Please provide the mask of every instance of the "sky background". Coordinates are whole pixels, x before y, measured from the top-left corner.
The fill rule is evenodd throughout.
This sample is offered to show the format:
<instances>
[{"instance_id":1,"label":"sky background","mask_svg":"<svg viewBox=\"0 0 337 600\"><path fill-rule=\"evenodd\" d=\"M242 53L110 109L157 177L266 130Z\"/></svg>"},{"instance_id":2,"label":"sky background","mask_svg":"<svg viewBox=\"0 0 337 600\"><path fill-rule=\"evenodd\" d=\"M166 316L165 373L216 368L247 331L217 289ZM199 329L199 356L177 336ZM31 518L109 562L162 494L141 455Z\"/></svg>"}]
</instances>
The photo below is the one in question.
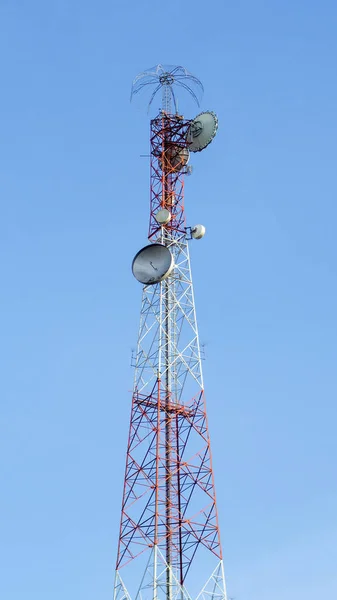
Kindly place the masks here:
<instances>
[{"instance_id":1,"label":"sky background","mask_svg":"<svg viewBox=\"0 0 337 600\"><path fill-rule=\"evenodd\" d=\"M216 1L127 2L100 0L0 0L0 278L0 597L6 600L109 600L112 593L132 383L131 350L136 344L141 290L129 271L132 257L146 242L149 206L149 170L147 160L149 127L146 104L129 105L131 80L141 71L158 63L182 64L201 79L206 89L201 109L217 111L220 131L210 147L191 161L195 171L186 183L186 207L189 224L204 223L208 230L204 239L190 245L200 337L206 345L204 369L228 591L237 600L311 600L337 598L337 479L336 475L337 319L336 171L337 151L337 7L335 1L292 0Z\"/></svg>"}]
</instances>

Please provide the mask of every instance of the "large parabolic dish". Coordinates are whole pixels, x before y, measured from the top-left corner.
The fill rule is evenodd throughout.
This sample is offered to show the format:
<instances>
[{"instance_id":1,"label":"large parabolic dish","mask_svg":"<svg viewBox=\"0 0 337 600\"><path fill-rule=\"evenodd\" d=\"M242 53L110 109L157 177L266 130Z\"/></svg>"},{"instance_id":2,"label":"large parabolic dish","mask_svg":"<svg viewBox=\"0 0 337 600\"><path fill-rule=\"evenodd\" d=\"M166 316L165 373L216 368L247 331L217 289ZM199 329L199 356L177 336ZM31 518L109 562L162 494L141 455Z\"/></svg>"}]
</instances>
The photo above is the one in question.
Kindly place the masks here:
<instances>
[{"instance_id":1,"label":"large parabolic dish","mask_svg":"<svg viewBox=\"0 0 337 600\"><path fill-rule=\"evenodd\" d=\"M132 272L136 279L142 284L149 285L157 283L167 278L174 268L174 261L173 256L168 248L161 244L154 243L144 247L136 255L132 264Z\"/></svg>"},{"instance_id":2,"label":"large parabolic dish","mask_svg":"<svg viewBox=\"0 0 337 600\"><path fill-rule=\"evenodd\" d=\"M211 111L207 111L200 114L193 120L188 130L186 139L189 144L188 149L192 152L199 152L208 146L215 137L218 127L218 120L216 114Z\"/></svg>"}]
</instances>

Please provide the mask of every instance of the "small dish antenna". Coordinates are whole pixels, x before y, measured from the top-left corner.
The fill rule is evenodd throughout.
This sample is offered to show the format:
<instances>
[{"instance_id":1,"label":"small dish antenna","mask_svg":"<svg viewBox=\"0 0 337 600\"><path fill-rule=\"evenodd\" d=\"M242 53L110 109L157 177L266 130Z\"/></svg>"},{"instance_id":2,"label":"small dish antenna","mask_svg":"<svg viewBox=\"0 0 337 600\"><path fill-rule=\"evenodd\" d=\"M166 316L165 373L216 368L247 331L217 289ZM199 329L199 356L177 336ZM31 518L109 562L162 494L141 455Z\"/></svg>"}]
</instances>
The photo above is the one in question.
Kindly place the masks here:
<instances>
[{"instance_id":1,"label":"small dish antenna","mask_svg":"<svg viewBox=\"0 0 337 600\"><path fill-rule=\"evenodd\" d=\"M135 278L141 283L147 285L151 285L160 282L168 277L171 273L174 267L174 260L173 256L168 248L161 244L153 243L142 248L136 255L133 260L132 267L132 271Z\"/></svg>"},{"instance_id":2,"label":"small dish antenna","mask_svg":"<svg viewBox=\"0 0 337 600\"><path fill-rule=\"evenodd\" d=\"M198 240L204 237L206 230L205 226L199 224L191 228L191 235L193 239L197 239Z\"/></svg>"},{"instance_id":3,"label":"small dish antenna","mask_svg":"<svg viewBox=\"0 0 337 600\"><path fill-rule=\"evenodd\" d=\"M171 213L166 209L160 209L155 216L156 221L161 225L165 225L168 224L171 219Z\"/></svg>"},{"instance_id":4,"label":"small dish antenna","mask_svg":"<svg viewBox=\"0 0 337 600\"><path fill-rule=\"evenodd\" d=\"M163 152L163 161L161 155L158 159L162 168L163 168L167 171L176 172L181 171L185 168L189 161L190 154L188 149L185 147L174 143L168 145L167 149Z\"/></svg>"},{"instance_id":5,"label":"small dish antenna","mask_svg":"<svg viewBox=\"0 0 337 600\"><path fill-rule=\"evenodd\" d=\"M189 145L188 147L191 152L199 152L208 146L215 137L218 127L218 121L216 113L209 111L200 114L194 119L188 129L186 139Z\"/></svg>"}]
</instances>

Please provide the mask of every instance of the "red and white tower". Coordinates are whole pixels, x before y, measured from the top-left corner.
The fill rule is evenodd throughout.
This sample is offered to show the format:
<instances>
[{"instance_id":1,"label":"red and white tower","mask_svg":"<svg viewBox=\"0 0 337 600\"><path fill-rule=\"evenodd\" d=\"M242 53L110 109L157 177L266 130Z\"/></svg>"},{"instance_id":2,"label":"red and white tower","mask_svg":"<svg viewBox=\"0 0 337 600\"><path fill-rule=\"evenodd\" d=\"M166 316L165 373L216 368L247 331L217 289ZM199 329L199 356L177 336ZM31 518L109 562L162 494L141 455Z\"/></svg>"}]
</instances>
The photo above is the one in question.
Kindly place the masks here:
<instances>
[{"instance_id":1,"label":"red and white tower","mask_svg":"<svg viewBox=\"0 0 337 600\"><path fill-rule=\"evenodd\" d=\"M189 239L202 237L205 231L202 225L191 228L186 226L184 203L184 176L188 170L189 154L206 148L217 131L217 118L213 112L205 112L189 121L177 113L175 91L179 87L190 92L196 101L202 88L200 81L181 67L163 67L159 65L135 78L132 91L133 95L148 85L155 84L150 104L158 91L162 91L162 109L151 122L151 195L148 243L134 258L132 270L143 289L131 411L114 588L114 600L227 600L205 399L189 252Z\"/></svg>"}]
</instances>

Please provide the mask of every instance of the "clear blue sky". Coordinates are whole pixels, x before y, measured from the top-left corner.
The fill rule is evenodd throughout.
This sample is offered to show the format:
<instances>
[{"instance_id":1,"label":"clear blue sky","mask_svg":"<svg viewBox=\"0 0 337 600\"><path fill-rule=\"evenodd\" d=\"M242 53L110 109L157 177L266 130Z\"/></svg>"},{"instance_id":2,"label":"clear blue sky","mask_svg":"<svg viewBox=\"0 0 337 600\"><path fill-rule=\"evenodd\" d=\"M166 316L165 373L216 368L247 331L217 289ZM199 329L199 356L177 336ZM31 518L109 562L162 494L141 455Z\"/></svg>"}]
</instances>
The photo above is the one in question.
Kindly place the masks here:
<instances>
[{"instance_id":1,"label":"clear blue sky","mask_svg":"<svg viewBox=\"0 0 337 600\"><path fill-rule=\"evenodd\" d=\"M145 111L128 104L131 80L139 72L159 62L184 65L205 83L203 108L217 111L220 124L217 138L207 150L193 159L194 172L185 185L188 222L206 224L207 237L191 246L199 329L206 346L205 377L229 595L239 600L309 600L337 598L337 481L336 472L337 322L336 173L337 149L337 6L333 0L263 0L141 2L70 0L2 0L0 7L0 187L1 209L0 260L1 287L0 296L0 430L0 597L6 600L111 600L132 378L129 355L136 341L141 290L129 271L132 256L146 242L149 174L147 161L149 121Z\"/></svg>"}]
</instances>

